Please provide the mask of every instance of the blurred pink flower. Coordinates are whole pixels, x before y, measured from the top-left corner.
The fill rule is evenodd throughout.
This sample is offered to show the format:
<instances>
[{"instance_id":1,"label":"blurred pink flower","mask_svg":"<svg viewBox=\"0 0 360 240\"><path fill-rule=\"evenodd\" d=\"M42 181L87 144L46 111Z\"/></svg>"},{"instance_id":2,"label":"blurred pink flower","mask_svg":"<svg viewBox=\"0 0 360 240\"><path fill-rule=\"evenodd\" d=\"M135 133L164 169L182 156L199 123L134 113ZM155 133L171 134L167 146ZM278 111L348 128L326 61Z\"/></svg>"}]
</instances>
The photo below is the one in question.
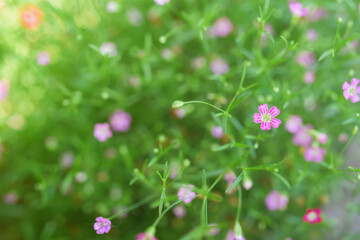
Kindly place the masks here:
<instances>
[{"instance_id":1,"label":"blurred pink flower","mask_svg":"<svg viewBox=\"0 0 360 240\"><path fill-rule=\"evenodd\" d=\"M180 219L184 217L186 214L186 208L182 205L177 205L177 206L173 208L173 212L176 217Z\"/></svg>"},{"instance_id":2,"label":"blurred pink flower","mask_svg":"<svg viewBox=\"0 0 360 240\"><path fill-rule=\"evenodd\" d=\"M178 163L176 162L171 162L170 164L170 168L171 172L169 177L172 179L175 179L180 170L180 167Z\"/></svg>"},{"instance_id":3,"label":"blurred pink flower","mask_svg":"<svg viewBox=\"0 0 360 240\"><path fill-rule=\"evenodd\" d=\"M5 100L8 96L9 88L10 87L8 82L5 80L0 80L0 101L1 101Z\"/></svg>"},{"instance_id":4,"label":"blurred pink flower","mask_svg":"<svg viewBox=\"0 0 360 240\"><path fill-rule=\"evenodd\" d=\"M73 153L71 152L65 152L61 155L60 160L61 158L61 167L65 169L67 169L71 167L73 165L74 159L75 158Z\"/></svg>"},{"instance_id":5,"label":"blurred pink flower","mask_svg":"<svg viewBox=\"0 0 360 240\"><path fill-rule=\"evenodd\" d=\"M117 2L113 1L109 1L106 5L106 9L108 13L115 13L119 10L119 6Z\"/></svg>"},{"instance_id":6,"label":"blurred pink flower","mask_svg":"<svg viewBox=\"0 0 360 240\"><path fill-rule=\"evenodd\" d=\"M131 86L136 88L137 87L141 84L140 79L135 75L131 75L133 76L130 76L128 80L130 85L131 85Z\"/></svg>"},{"instance_id":7,"label":"blurred pink flower","mask_svg":"<svg viewBox=\"0 0 360 240\"><path fill-rule=\"evenodd\" d=\"M298 53L296 57L296 62L301 65L307 67L315 63L315 55L311 52L307 51L303 51L303 52Z\"/></svg>"},{"instance_id":8,"label":"blurred pink flower","mask_svg":"<svg viewBox=\"0 0 360 240\"><path fill-rule=\"evenodd\" d=\"M110 231L111 227L111 221L109 219L101 217L97 217L96 220L96 222L93 227L97 234L101 234L108 233Z\"/></svg>"},{"instance_id":9,"label":"blurred pink flower","mask_svg":"<svg viewBox=\"0 0 360 240\"><path fill-rule=\"evenodd\" d=\"M126 12L127 18L130 24L134 26L139 26L143 23L144 19L142 14L138 9L134 8L130 9Z\"/></svg>"},{"instance_id":10,"label":"blurred pink flower","mask_svg":"<svg viewBox=\"0 0 360 240\"><path fill-rule=\"evenodd\" d=\"M313 128L311 124L310 126L309 124L301 128L301 130L297 131L294 136L292 140L294 145L302 146L307 147L312 143L313 139L313 138L310 133L309 130Z\"/></svg>"},{"instance_id":11,"label":"blurred pink flower","mask_svg":"<svg viewBox=\"0 0 360 240\"><path fill-rule=\"evenodd\" d=\"M170 51L172 50L168 48L164 48L161 53L162 57L166 60L169 60L174 56L172 51Z\"/></svg>"},{"instance_id":12,"label":"blurred pink flower","mask_svg":"<svg viewBox=\"0 0 360 240\"><path fill-rule=\"evenodd\" d=\"M312 71L307 71L304 76L304 81L306 84L310 84L314 82L315 78L315 73Z\"/></svg>"},{"instance_id":13,"label":"blurred pink flower","mask_svg":"<svg viewBox=\"0 0 360 240\"><path fill-rule=\"evenodd\" d=\"M244 177L243 182L243 187L245 190L249 190L251 189L253 185L253 181L248 177Z\"/></svg>"},{"instance_id":14,"label":"blurred pink flower","mask_svg":"<svg viewBox=\"0 0 360 240\"><path fill-rule=\"evenodd\" d=\"M187 185L182 185L184 186L180 188L177 195L178 195L178 199L180 200L184 199L185 204L186 203L190 203L195 197L196 193L191 190L194 188L194 185L189 184Z\"/></svg>"},{"instance_id":15,"label":"blurred pink flower","mask_svg":"<svg viewBox=\"0 0 360 240\"><path fill-rule=\"evenodd\" d=\"M209 225L210 229L210 235L213 236L217 235L220 231L219 227L218 229L218 224L214 223L210 223Z\"/></svg>"},{"instance_id":16,"label":"blurred pink flower","mask_svg":"<svg viewBox=\"0 0 360 240\"><path fill-rule=\"evenodd\" d=\"M161 5L163 5L171 1L169 0L154 0L156 4Z\"/></svg>"},{"instance_id":17,"label":"blurred pink flower","mask_svg":"<svg viewBox=\"0 0 360 240\"><path fill-rule=\"evenodd\" d=\"M229 70L229 66L226 61L221 58L216 58L213 60L212 61L210 65L210 68L213 74L217 75L221 75L227 73Z\"/></svg>"},{"instance_id":18,"label":"blurred pink flower","mask_svg":"<svg viewBox=\"0 0 360 240\"><path fill-rule=\"evenodd\" d=\"M309 29L307 32L307 38L311 41L315 41L318 37L317 32L313 29Z\"/></svg>"},{"instance_id":19,"label":"blurred pink flower","mask_svg":"<svg viewBox=\"0 0 360 240\"><path fill-rule=\"evenodd\" d=\"M112 129L116 132L126 132L130 129L131 125L132 119L131 115L121 110L116 110L110 117L110 122Z\"/></svg>"},{"instance_id":20,"label":"blurred pink flower","mask_svg":"<svg viewBox=\"0 0 360 240\"><path fill-rule=\"evenodd\" d=\"M348 136L347 133L341 133L340 135L339 133L338 140L339 142L343 143L347 141L348 140Z\"/></svg>"},{"instance_id":21,"label":"blurred pink flower","mask_svg":"<svg viewBox=\"0 0 360 240\"><path fill-rule=\"evenodd\" d=\"M206 62L206 59L203 57L198 56L198 57L193 58L192 62L191 63L192 68L196 70L201 68L205 66Z\"/></svg>"},{"instance_id":22,"label":"blurred pink flower","mask_svg":"<svg viewBox=\"0 0 360 240\"><path fill-rule=\"evenodd\" d=\"M302 4L297 2L292 2L294 3L289 3L289 8L291 12L294 16L301 17L305 17L307 14L309 10L308 8L303 8L303 5Z\"/></svg>"},{"instance_id":23,"label":"blurred pink flower","mask_svg":"<svg viewBox=\"0 0 360 240\"><path fill-rule=\"evenodd\" d=\"M11 205L16 204L18 200L18 196L16 192L12 191L8 192L3 196L3 198L4 203Z\"/></svg>"},{"instance_id":24,"label":"blurred pink flower","mask_svg":"<svg viewBox=\"0 0 360 240\"><path fill-rule=\"evenodd\" d=\"M226 180L228 184L231 184L235 181L236 177L235 173L234 172L230 170L231 171L229 171L224 175L224 179Z\"/></svg>"},{"instance_id":25,"label":"blurred pink flower","mask_svg":"<svg viewBox=\"0 0 360 240\"><path fill-rule=\"evenodd\" d=\"M321 214L321 210L317 208L318 209L310 209L312 208L308 209L306 213L303 218L303 221L312 224L317 223L321 223L322 221L322 219L320 215Z\"/></svg>"},{"instance_id":26,"label":"blurred pink flower","mask_svg":"<svg viewBox=\"0 0 360 240\"><path fill-rule=\"evenodd\" d=\"M327 134L323 133L319 133L317 136L317 140L320 142L318 143L325 144L328 138Z\"/></svg>"},{"instance_id":27,"label":"blurred pink flower","mask_svg":"<svg viewBox=\"0 0 360 240\"><path fill-rule=\"evenodd\" d=\"M149 233L140 233L136 235L136 240L157 240L157 238L148 234Z\"/></svg>"},{"instance_id":28,"label":"blurred pink flower","mask_svg":"<svg viewBox=\"0 0 360 240\"><path fill-rule=\"evenodd\" d=\"M308 20L311 22L315 22L319 20L319 19L323 19L327 17L327 13L325 9L320 7L319 7L314 10L309 12L308 16Z\"/></svg>"},{"instance_id":29,"label":"blurred pink flower","mask_svg":"<svg viewBox=\"0 0 360 240\"><path fill-rule=\"evenodd\" d=\"M302 130L302 118L300 116L296 115L293 115L288 118L285 126L286 130L290 132L291 133L296 133Z\"/></svg>"},{"instance_id":30,"label":"blurred pink flower","mask_svg":"<svg viewBox=\"0 0 360 240\"><path fill-rule=\"evenodd\" d=\"M323 161L324 156L326 153L325 149L318 147L310 147L305 150L304 155L305 160L309 162L318 162L316 163Z\"/></svg>"},{"instance_id":31,"label":"blurred pink flower","mask_svg":"<svg viewBox=\"0 0 360 240\"><path fill-rule=\"evenodd\" d=\"M81 171L79 172L77 172L75 176L75 180L80 183L81 183L85 182L87 178L87 174Z\"/></svg>"},{"instance_id":32,"label":"blurred pink flower","mask_svg":"<svg viewBox=\"0 0 360 240\"><path fill-rule=\"evenodd\" d=\"M110 57L114 57L118 55L117 48L115 44L116 43L110 42L107 42L103 43L100 47L100 51L103 56L108 55Z\"/></svg>"},{"instance_id":33,"label":"blurred pink flower","mask_svg":"<svg viewBox=\"0 0 360 240\"><path fill-rule=\"evenodd\" d=\"M174 114L177 119L181 119L185 117L186 116L186 112L184 108L177 108L175 109L174 110Z\"/></svg>"},{"instance_id":34,"label":"blurred pink flower","mask_svg":"<svg viewBox=\"0 0 360 240\"><path fill-rule=\"evenodd\" d=\"M360 85L358 88L357 86L359 82L359 80L355 78L352 78L350 85L346 80L342 87L343 91L343 94L346 100L348 100L350 97L351 102L355 103L359 101L359 97L358 94L360 94Z\"/></svg>"},{"instance_id":35,"label":"blurred pink flower","mask_svg":"<svg viewBox=\"0 0 360 240\"><path fill-rule=\"evenodd\" d=\"M112 133L110 129L110 127L108 123L96 123L94 127L94 137L98 139L101 142L103 142L107 140L107 139L112 137Z\"/></svg>"},{"instance_id":36,"label":"blurred pink flower","mask_svg":"<svg viewBox=\"0 0 360 240\"><path fill-rule=\"evenodd\" d=\"M33 30L37 29L40 25L44 16L44 15L41 9L40 9L34 5L29 4L23 8L20 13L20 17L21 23L26 29Z\"/></svg>"},{"instance_id":37,"label":"blurred pink flower","mask_svg":"<svg viewBox=\"0 0 360 240\"><path fill-rule=\"evenodd\" d=\"M213 25L210 29L210 35L214 37L225 37L230 34L233 30L233 25L230 20L226 17L222 17L222 18L217 19Z\"/></svg>"},{"instance_id":38,"label":"blurred pink flower","mask_svg":"<svg viewBox=\"0 0 360 240\"><path fill-rule=\"evenodd\" d=\"M242 236L235 236L233 231L229 231L227 235L225 240L247 240Z\"/></svg>"},{"instance_id":39,"label":"blurred pink flower","mask_svg":"<svg viewBox=\"0 0 360 240\"><path fill-rule=\"evenodd\" d=\"M44 66L49 64L50 62L50 56L47 52L43 51L41 52L37 55L37 61L39 65Z\"/></svg>"},{"instance_id":40,"label":"blurred pink flower","mask_svg":"<svg viewBox=\"0 0 360 240\"><path fill-rule=\"evenodd\" d=\"M288 202L288 197L285 195L280 194L278 191L273 190L273 191L270 192L265 199L265 202L267 207L270 211L281 210L285 210L287 206Z\"/></svg>"},{"instance_id":41,"label":"blurred pink flower","mask_svg":"<svg viewBox=\"0 0 360 240\"><path fill-rule=\"evenodd\" d=\"M255 113L253 116L255 124L256 123L260 123L261 121L261 125L260 126L262 130L269 130L272 128L270 127L277 128L278 128L281 123L281 120L274 118L280 114L280 110L275 106L273 106L268 112L268 106L267 104L263 104L258 107L258 109L260 113Z\"/></svg>"},{"instance_id":42,"label":"blurred pink flower","mask_svg":"<svg viewBox=\"0 0 360 240\"><path fill-rule=\"evenodd\" d=\"M214 138L221 139L224 135L224 133L221 127L219 126L214 126L211 131L211 133Z\"/></svg>"}]
</instances>

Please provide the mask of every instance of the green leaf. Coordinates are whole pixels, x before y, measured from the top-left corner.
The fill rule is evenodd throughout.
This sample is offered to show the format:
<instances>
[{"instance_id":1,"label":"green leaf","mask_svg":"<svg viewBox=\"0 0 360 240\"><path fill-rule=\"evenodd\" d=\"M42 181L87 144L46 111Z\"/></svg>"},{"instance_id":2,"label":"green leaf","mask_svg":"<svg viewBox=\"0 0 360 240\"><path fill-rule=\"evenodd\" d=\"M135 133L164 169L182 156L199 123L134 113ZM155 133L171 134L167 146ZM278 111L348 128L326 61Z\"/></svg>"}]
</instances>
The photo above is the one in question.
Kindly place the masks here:
<instances>
[{"instance_id":1,"label":"green leaf","mask_svg":"<svg viewBox=\"0 0 360 240\"><path fill-rule=\"evenodd\" d=\"M240 174L230 186L226 191L226 193L230 192L231 190L239 184L242 179L244 171L243 170Z\"/></svg>"},{"instance_id":2,"label":"green leaf","mask_svg":"<svg viewBox=\"0 0 360 240\"><path fill-rule=\"evenodd\" d=\"M264 30L263 32L264 32L266 36L270 39L272 43L275 43L275 41L272 34L269 32Z\"/></svg>"},{"instance_id":3,"label":"green leaf","mask_svg":"<svg viewBox=\"0 0 360 240\"><path fill-rule=\"evenodd\" d=\"M235 107L243 101L252 94L251 93L250 91L246 91L242 93L237 96L235 101L229 106L228 111L229 112Z\"/></svg>"},{"instance_id":4,"label":"green leaf","mask_svg":"<svg viewBox=\"0 0 360 240\"><path fill-rule=\"evenodd\" d=\"M290 183L281 175L279 173L272 171L272 173L280 179L286 186L287 187L290 189L291 187Z\"/></svg>"},{"instance_id":5,"label":"green leaf","mask_svg":"<svg viewBox=\"0 0 360 240\"><path fill-rule=\"evenodd\" d=\"M319 57L318 61L320 62L321 61L330 55L334 50L332 49L330 49L326 51Z\"/></svg>"}]
</instances>

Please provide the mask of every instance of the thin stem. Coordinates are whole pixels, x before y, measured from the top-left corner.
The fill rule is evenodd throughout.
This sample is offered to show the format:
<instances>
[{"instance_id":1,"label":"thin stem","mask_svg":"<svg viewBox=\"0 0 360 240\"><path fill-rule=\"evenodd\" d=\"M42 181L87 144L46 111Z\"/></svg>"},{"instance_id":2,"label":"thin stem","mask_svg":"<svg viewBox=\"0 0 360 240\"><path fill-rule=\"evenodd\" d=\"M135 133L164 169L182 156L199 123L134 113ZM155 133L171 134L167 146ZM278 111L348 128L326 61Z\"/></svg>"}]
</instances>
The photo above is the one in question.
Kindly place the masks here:
<instances>
[{"instance_id":1,"label":"thin stem","mask_svg":"<svg viewBox=\"0 0 360 240\"><path fill-rule=\"evenodd\" d=\"M340 155L343 155L344 152L354 137L356 135L354 134L353 133L346 143L340 152Z\"/></svg>"},{"instance_id":2,"label":"thin stem","mask_svg":"<svg viewBox=\"0 0 360 240\"><path fill-rule=\"evenodd\" d=\"M242 190L240 182L239 181L238 192L238 204L237 208L236 221L239 221L241 212L242 202Z\"/></svg>"},{"instance_id":3,"label":"thin stem","mask_svg":"<svg viewBox=\"0 0 360 240\"><path fill-rule=\"evenodd\" d=\"M187 101L182 104L186 105L184 104L190 104L194 103L203 104L210 106L223 113L229 117L230 117L232 116L225 111L209 103L203 101L199 101L195 100L193 101Z\"/></svg>"}]
</instances>

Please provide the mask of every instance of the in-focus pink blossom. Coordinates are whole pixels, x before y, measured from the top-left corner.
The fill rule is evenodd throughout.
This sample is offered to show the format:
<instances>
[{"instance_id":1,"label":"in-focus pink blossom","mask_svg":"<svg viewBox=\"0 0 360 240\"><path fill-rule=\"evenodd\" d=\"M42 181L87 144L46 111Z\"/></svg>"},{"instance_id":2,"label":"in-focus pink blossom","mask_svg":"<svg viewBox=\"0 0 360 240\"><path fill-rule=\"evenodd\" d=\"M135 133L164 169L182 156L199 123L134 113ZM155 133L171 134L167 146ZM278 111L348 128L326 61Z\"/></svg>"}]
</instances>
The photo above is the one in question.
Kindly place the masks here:
<instances>
[{"instance_id":1,"label":"in-focus pink blossom","mask_svg":"<svg viewBox=\"0 0 360 240\"><path fill-rule=\"evenodd\" d=\"M289 3L289 8L291 12L294 16L301 17L305 17L307 14L309 10L308 8L304 8L302 4L297 2L291 2L293 3Z\"/></svg>"},{"instance_id":2,"label":"in-focus pink blossom","mask_svg":"<svg viewBox=\"0 0 360 240\"><path fill-rule=\"evenodd\" d=\"M94 137L100 141L101 142L103 142L107 140L107 139L112 137L112 133L110 129L110 127L108 123L97 123L99 124L95 124L94 129Z\"/></svg>"},{"instance_id":3,"label":"in-focus pink blossom","mask_svg":"<svg viewBox=\"0 0 360 240\"><path fill-rule=\"evenodd\" d=\"M325 149L318 147L310 147L305 150L304 155L305 160L309 162L318 162L316 163L323 161L324 156L326 153Z\"/></svg>"},{"instance_id":4,"label":"in-focus pink blossom","mask_svg":"<svg viewBox=\"0 0 360 240\"><path fill-rule=\"evenodd\" d=\"M9 88L10 87L9 83L5 80L0 80L0 101L1 101L5 100L8 96Z\"/></svg>"},{"instance_id":5,"label":"in-focus pink blossom","mask_svg":"<svg viewBox=\"0 0 360 240\"><path fill-rule=\"evenodd\" d=\"M18 200L18 196L16 192L12 191L8 192L3 196L3 198L4 203L11 205L16 204Z\"/></svg>"},{"instance_id":6,"label":"in-focus pink blossom","mask_svg":"<svg viewBox=\"0 0 360 240\"><path fill-rule=\"evenodd\" d=\"M359 97L358 94L360 94L360 85L358 88L359 79L353 78L350 84L346 81L345 82L342 87L343 90L343 94L346 100L348 100L350 97L351 102L355 103L359 101Z\"/></svg>"},{"instance_id":7,"label":"in-focus pink blossom","mask_svg":"<svg viewBox=\"0 0 360 240\"><path fill-rule=\"evenodd\" d=\"M312 208L308 209L306 213L303 218L303 221L311 224L318 223L318 224L322 222L322 219L320 215L321 214L321 210L317 208L318 209L310 209Z\"/></svg>"},{"instance_id":8,"label":"in-focus pink blossom","mask_svg":"<svg viewBox=\"0 0 360 240\"><path fill-rule=\"evenodd\" d=\"M188 184L190 185L182 185L184 186L180 188L177 195L179 200L184 200L185 203L190 203L195 197L196 193L191 190L194 188L194 185Z\"/></svg>"},{"instance_id":9,"label":"in-focus pink blossom","mask_svg":"<svg viewBox=\"0 0 360 240\"><path fill-rule=\"evenodd\" d=\"M161 5L163 5L170 2L170 0L154 0L156 4Z\"/></svg>"},{"instance_id":10,"label":"in-focus pink blossom","mask_svg":"<svg viewBox=\"0 0 360 240\"><path fill-rule=\"evenodd\" d=\"M307 67L308 67L315 63L315 55L311 52L307 51L303 51L303 52L298 53L296 57L296 62L301 65Z\"/></svg>"},{"instance_id":11,"label":"in-focus pink blossom","mask_svg":"<svg viewBox=\"0 0 360 240\"><path fill-rule=\"evenodd\" d=\"M153 236L150 235L150 234L143 232L145 233L140 233L136 235L136 240L157 240L157 238Z\"/></svg>"},{"instance_id":12,"label":"in-focus pink blossom","mask_svg":"<svg viewBox=\"0 0 360 240\"><path fill-rule=\"evenodd\" d=\"M44 66L49 64L50 62L50 55L45 51L41 51L43 52L39 52L39 54L37 56L37 61L39 65Z\"/></svg>"},{"instance_id":13,"label":"in-focus pink blossom","mask_svg":"<svg viewBox=\"0 0 360 240\"><path fill-rule=\"evenodd\" d=\"M327 134L323 133L319 133L317 136L317 140L318 140L320 144L325 144L328 138Z\"/></svg>"},{"instance_id":14,"label":"in-focus pink blossom","mask_svg":"<svg viewBox=\"0 0 360 240\"><path fill-rule=\"evenodd\" d=\"M280 194L278 191L273 190L273 191L270 192L265 199L265 203L267 207L270 211L281 210L285 210L287 206L288 202L288 197L285 195Z\"/></svg>"},{"instance_id":15,"label":"in-focus pink blossom","mask_svg":"<svg viewBox=\"0 0 360 240\"><path fill-rule=\"evenodd\" d=\"M311 41L315 41L318 37L317 32L313 29L309 29L307 32L307 38Z\"/></svg>"},{"instance_id":16,"label":"in-focus pink blossom","mask_svg":"<svg viewBox=\"0 0 360 240\"><path fill-rule=\"evenodd\" d=\"M303 127L302 127L300 131L296 132L292 140L294 145L302 146L306 147L310 146L313 140L312 134L311 136L309 129L310 131L313 127L311 125L307 125Z\"/></svg>"},{"instance_id":17,"label":"in-focus pink blossom","mask_svg":"<svg viewBox=\"0 0 360 240\"><path fill-rule=\"evenodd\" d=\"M310 84L314 82L315 78L315 73L312 71L307 71L304 76L304 81L306 84Z\"/></svg>"},{"instance_id":18,"label":"in-focus pink blossom","mask_svg":"<svg viewBox=\"0 0 360 240\"><path fill-rule=\"evenodd\" d=\"M213 25L210 29L210 35L214 37L225 37L230 34L233 30L234 29L233 25L229 19L230 18L224 17L217 19Z\"/></svg>"},{"instance_id":19,"label":"in-focus pink blossom","mask_svg":"<svg viewBox=\"0 0 360 240\"><path fill-rule=\"evenodd\" d=\"M182 205L177 205L177 206L173 208L173 212L176 217L180 219L184 217L186 214L186 208Z\"/></svg>"},{"instance_id":20,"label":"in-focus pink blossom","mask_svg":"<svg viewBox=\"0 0 360 240\"><path fill-rule=\"evenodd\" d=\"M233 231L229 231L227 235L225 240L247 240L242 236L235 236L234 232Z\"/></svg>"},{"instance_id":21,"label":"in-focus pink blossom","mask_svg":"<svg viewBox=\"0 0 360 240\"><path fill-rule=\"evenodd\" d=\"M224 133L221 127L219 126L214 126L211 131L211 133L214 138L221 139L224 135Z\"/></svg>"},{"instance_id":22,"label":"in-focus pink blossom","mask_svg":"<svg viewBox=\"0 0 360 240\"><path fill-rule=\"evenodd\" d=\"M216 58L211 62L210 67L210 68L213 74L217 75L221 75L227 73L229 70L229 66L226 61L220 58Z\"/></svg>"},{"instance_id":23,"label":"in-focus pink blossom","mask_svg":"<svg viewBox=\"0 0 360 240\"><path fill-rule=\"evenodd\" d=\"M122 110L117 110L111 115L110 120L111 128L116 132L126 132L130 129L131 125L132 119L131 115L127 113Z\"/></svg>"},{"instance_id":24,"label":"in-focus pink blossom","mask_svg":"<svg viewBox=\"0 0 360 240\"><path fill-rule=\"evenodd\" d=\"M281 123L281 120L274 118L280 114L280 110L275 106L273 106L268 112L268 106L267 104L263 104L258 107L260 114L259 113L255 113L253 116L254 122L257 123L261 123L260 128L263 130L269 130L272 128L270 127L277 128L278 128Z\"/></svg>"},{"instance_id":25,"label":"in-focus pink blossom","mask_svg":"<svg viewBox=\"0 0 360 240\"><path fill-rule=\"evenodd\" d=\"M109 219L101 217L97 217L96 220L96 222L93 227L97 234L101 234L108 233L110 231L111 227L111 221Z\"/></svg>"},{"instance_id":26,"label":"in-focus pink blossom","mask_svg":"<svg viewBox=\"0 0 360 240\"><path fill-rule=\"evenodd\" d=\"M103 56L108 55L110 57L114 57L118 55L117 48L115 44L116 43L110 42L107 42L103 43L100 47L100 51Z\"/></svg>"}]
</instances>

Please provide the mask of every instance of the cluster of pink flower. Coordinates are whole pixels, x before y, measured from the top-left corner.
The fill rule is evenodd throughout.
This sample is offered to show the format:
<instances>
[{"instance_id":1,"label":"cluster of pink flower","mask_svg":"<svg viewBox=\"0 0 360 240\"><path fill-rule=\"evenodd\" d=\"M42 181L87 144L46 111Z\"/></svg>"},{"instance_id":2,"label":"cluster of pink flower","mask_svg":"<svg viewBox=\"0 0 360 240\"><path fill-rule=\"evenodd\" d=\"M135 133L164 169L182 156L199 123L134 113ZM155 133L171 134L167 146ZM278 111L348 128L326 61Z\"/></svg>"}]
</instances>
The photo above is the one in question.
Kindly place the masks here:
<instances>
[{"instance_id":1,"label":"cluster of pink flower","mask_svg":"<svg viewBox=\"0 0 360 240\"><path fill-rule=\"evenodd\" d=\"M360 99L358 94L360 94L360 85L358 88L359 80L360 79L352 78L350 85L346 80L344 83L342 87L343 91L343 94L346 100L350 99L351 101L351 102L355 103L359 101Z\"/></svg>"},{"instance_id":2,"label":"cluster of pink flower","mask_svg":"<svg viewBox=\"0 0 360 240\"><path fill-rule=\"evenodd\" d=\"M132 119L131 115L127 113L122 110L117 110L110 116L110 120L111 128L116 132L127 132L130 128L131 123ZM101 142L103 142L112 137L112 132L108 123L96 123L94 127L94 136Z\"/></svg>"},{"instance_id":3,"label":"cluster of pink flower","mask_svg":"<svg viewBox=\"0 0 360 240\"><path fill-rule=\"evenodd\" d=\"M306 161L320 162L323 161L324 156L326 153L325 149L318 146L318 144L325 144L328 138L326 134L317 131L313 129L313 126L309 124L304 126L303 122L301 117L297 115L291 115L287 120L285 127L290 133L294 134L292 141L295 145L305 147L304 157ZM315 137L317 141L313 141Z\"/></svg>"}]
</instances>

